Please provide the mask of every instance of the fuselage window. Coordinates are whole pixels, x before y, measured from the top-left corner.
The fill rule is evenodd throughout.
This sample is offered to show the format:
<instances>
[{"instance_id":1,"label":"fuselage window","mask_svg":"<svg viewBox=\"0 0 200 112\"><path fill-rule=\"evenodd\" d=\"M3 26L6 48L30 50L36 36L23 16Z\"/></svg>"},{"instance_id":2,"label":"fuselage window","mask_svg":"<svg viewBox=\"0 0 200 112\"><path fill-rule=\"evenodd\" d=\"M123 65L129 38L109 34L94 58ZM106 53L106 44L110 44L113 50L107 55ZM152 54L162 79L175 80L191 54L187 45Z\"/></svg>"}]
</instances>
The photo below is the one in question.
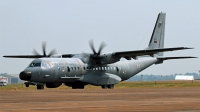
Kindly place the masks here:
<instances>
[{"instance_id":1,"label":"fuselage window","mask_svg":"<svg viewBox=\"0 0 200 112\"><path fill-rule=\"evenodd\" d=\"M104 67L102 67L102 70L104 70Z\"/></svg>"},{"instance_id":2,"label":"fuselage window","mask_svg":"<svg viewBox=\"0 0 200 112\"><path fill-rule=\"evenodd\" d=\"M85 70L85 67L82 68Z\"/></svg>"},{"instance_id":3,"label":"fuselage window","mask_svg":"<svg viewBox=\"0 0 200 112\"><path fill-rule=\"evenodd\" d=\"M117 72L120 70L118 69L120 68L116 67Z\"/></svg>"},{"instance_id":4,"label":"fuselage window","mask_svg":"<svg viewBox=\"0 0 200 112\"><path fill-rule=\"evenodd\" d=\"M101 70L101 67L99 67L99 70Z\"/></svg>"},{"instance_id":5,"label":"fuselage window","mask_svg":"<svg viewBox=\"0 0 200 112\"><path fill-rule=\"evenodd\" d=\"M70 68L68 67L67 66L68 72L70 72Z\"/></svg>"},{"instance_id":6,"label":"fuselage window","mask_svg":"<svg viewBox=\"0 0 200 112\"><path fill-rule=\"evenodd\" d=\"M73 67L71 67L71 70L73 70Z\"/></svg>"},{"instance_id":7,"label":"fuselage window","mask_svg":"<svg viewBox=\"0 0 200 112\"><path fill-rule=\"evenodd\" d=\"M107 70L106 66L105 69L106 70Z\"/></svg>"},{"instance_id":8,"label":"fuselage window","mask_svg":"<svg viewBox=\"0 0 200 112\"><path fill-rule=\"evenodd\" d=\"M98 70L98 68L95 69Z\"/></svg>"},{"instance_id":9,"label":"fuselage window","mask_svg":"<svg viewBox=\"0 0 200 112\"><path fill-rule=\"evenodd\" d=\"M76 67L74 67L74 70L76 70Z\"/></svg>"},{"instance_id":10,"label":"fuselage window","mask_svg":"<svg viewBox=\"0 0 200 112\"><path fill-rule=\"evenodd\" d=\"M77 67L78 69L79 71L79 67Z\"/></svg>"}]
</instances>

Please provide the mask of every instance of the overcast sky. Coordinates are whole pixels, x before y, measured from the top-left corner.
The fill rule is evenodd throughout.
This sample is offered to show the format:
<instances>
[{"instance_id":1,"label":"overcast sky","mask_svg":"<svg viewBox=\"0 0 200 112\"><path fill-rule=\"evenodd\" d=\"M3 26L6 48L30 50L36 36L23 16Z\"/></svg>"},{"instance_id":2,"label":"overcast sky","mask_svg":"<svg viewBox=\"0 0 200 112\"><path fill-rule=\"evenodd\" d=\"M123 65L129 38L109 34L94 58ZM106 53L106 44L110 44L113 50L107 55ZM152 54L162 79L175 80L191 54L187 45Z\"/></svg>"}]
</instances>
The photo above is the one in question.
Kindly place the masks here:
<instances>
[{"instance_id":1,"label":"overcast sky","mask_svg":"<svg viewBox=\"0 0 200 112\"><path fill-rule=\"evenodd\" d=\"M107 45L103 52L116 51L122 51L143 49L147 47L151 34L159 12L166 12L165 47L194 47L195 49L191 50L187 50L164 53L165 56L200 56L200 0L120 0L0 0L0 73L8 73L17 74L24 70L33 59L21 59L3 58L2 55L31 55L34 48L42 54L41 44L43 40L47 42L47 54L56 47L58 54L79 53L86 52L91 53L91 50L88 44L89 39L93 39L96 50L102 41L106 41ZM147 74L168 75L176 73L197 72L200 67L200 58L195 59L175 60L166 61L161 65L154 65L148 68L139 74Z\"/></svg>"}]
</instances>

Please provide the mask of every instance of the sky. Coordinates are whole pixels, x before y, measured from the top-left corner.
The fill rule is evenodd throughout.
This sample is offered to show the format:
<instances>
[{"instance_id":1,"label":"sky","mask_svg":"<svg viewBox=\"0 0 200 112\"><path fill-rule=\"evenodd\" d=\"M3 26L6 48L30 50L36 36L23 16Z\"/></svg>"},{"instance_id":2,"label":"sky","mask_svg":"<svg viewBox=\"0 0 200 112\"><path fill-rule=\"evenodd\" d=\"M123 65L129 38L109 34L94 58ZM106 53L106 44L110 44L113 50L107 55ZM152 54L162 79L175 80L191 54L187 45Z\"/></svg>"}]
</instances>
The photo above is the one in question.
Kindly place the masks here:
<instances>
[{"instance_id":1,"label":"sky","mask_svg":"<svg viewBox=\"0 0 200 112\"><path fill-rule=\"evenodd\" d=\"M165 39L165 47L193 47L196 49L168 52L164 53L164 56L191 56L200 57L200 10L199 6L200 2L199 0L15 0L0 0L0 73L4 73L17 74L24 70L33 59L2 58L5 55L31 55L34 47L38 52L42 54L42 42L47 41L47 53L48 53L55 48L59 54L63 54L80 53L84 52L88 53L92 53L88 43L89 40L93 39L96 50L102 41L106 42L107 46L103 50L103 52L110 52L123 51L138 50L146 48L150 39L153 28L157 18L158 13L162 12L166 12ZM186 59L165 61L163 64L151 66L138 74L170 75L171 74L178 73L182 74L188 72L197 73L199 69L200 59L196 58L197 59Z\"/></svg>"}]
</instances>

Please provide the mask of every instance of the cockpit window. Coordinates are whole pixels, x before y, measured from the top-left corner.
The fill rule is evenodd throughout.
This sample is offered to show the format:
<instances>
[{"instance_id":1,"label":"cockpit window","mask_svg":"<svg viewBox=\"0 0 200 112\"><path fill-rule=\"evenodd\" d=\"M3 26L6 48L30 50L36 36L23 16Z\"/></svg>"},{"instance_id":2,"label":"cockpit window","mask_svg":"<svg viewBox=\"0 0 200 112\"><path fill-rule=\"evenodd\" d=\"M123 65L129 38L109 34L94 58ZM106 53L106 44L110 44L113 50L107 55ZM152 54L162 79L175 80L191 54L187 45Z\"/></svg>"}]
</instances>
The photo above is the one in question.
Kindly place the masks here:
<instances>
[{"instance_id":1,"label":"cockpit window","mask_svg":"<svg viewBox=\"0 0 200 112\"><path fill-rule=\"evenodd\" d=\"M42 68L50 68L51 67L49 63L45 62L42 62L41 65Z\"/></svg>"},{"instance_id":2,"label":"cockpit window","mask_svg":"<svg viewBox=\"0 0 200 112\"><path fill-rule=\"evenodd\" d=\"M30 64L29 67L40 67L41 65L41 63L36 63L34 62Z\"/></svg>"}]
</instances>

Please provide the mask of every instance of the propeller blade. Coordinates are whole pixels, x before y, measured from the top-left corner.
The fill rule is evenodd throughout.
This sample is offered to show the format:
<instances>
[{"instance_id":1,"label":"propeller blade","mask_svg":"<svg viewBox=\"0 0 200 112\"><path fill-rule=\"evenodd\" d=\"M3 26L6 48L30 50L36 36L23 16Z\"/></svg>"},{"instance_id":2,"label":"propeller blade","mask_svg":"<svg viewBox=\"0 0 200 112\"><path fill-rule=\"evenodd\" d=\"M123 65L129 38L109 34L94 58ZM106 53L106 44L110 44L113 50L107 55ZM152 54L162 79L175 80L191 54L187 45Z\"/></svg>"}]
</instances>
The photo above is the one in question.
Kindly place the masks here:
<instances>
[{"instance_id":1,"label":"propeller blade","mask_svg":"<svg viewBox=\"0 0 200 112\"><path fill-rule=\"evenodd\" d=\"M35 49L35 47L32 52L34 55L40 55Z\"/></svg>"},{"instance_id":2,"label":"propeller blade","mask_svg":"<svg viewBox=\"0 0 200 112\"><path fill-rule=\"evenodd\" d=\"M42 45L42 49L44 57L46 57L46 42L43 42Z\"/></svg>"},{"instance_id":3,"label":"propeller blade","mask_svg":"<svg viewBox=\"0 0 200 112\"><path fill-rule=\"evenodd\" d=\"M90 47L92 50L94 54L95 56L96 54L96 52L94 48L93 40L90 40L89 43Z\"/></svg>"},{"instance_id":4,"label":"propeller blade","mask_svg":"<svg viewBox=\"0 0 200 112\"><path fill-rule=\"evenodd\" d=\"M82 54L84 62L88 63L87 62L89 61L90 55L86 53L82 52Z\"/></svg>"},{"instance_id":5,"label":"propeller blade","mask_svg":"<svg viewBox=\"0 0 200 112\"><path fill-rule=\"evenodd\" d=\"M99 55L101 54L101 52L106 45L107 44L103 41L100 46L99 49L98 53L96 54Z\"/></svg>"},{"instance_id":6,"label":"propeller blade","mask_svg":"<svg viewBox=\"0 0 200 112\"><path fill-rule=\"evenodd\" d=\"M57 54L57 53L56 49L53 49L48 55L47 57L51 57L52 55Z\"/></svg>"}]
</instances>

